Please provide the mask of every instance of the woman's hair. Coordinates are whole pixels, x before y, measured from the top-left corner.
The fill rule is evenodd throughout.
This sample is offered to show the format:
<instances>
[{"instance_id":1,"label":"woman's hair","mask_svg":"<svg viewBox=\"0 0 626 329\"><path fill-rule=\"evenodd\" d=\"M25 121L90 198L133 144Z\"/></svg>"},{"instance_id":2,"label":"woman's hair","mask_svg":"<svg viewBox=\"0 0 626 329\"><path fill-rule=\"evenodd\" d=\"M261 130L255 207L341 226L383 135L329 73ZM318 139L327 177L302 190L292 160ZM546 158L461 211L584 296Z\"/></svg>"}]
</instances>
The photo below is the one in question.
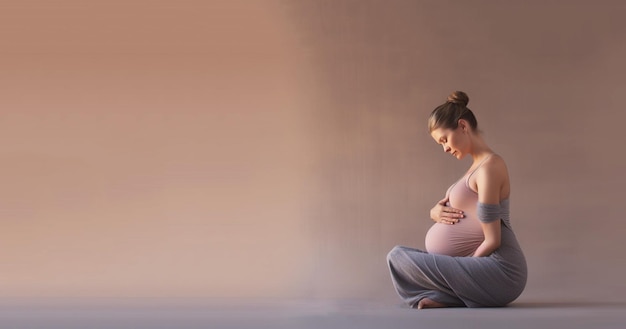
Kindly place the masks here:
<instances>
[{"instance_id":1,"label":"woman's hair","mask_svg":"<svg viewBox=\"0 0 626 329\"><path fill-rule=\"evenodd\" d=\"M461 91L455 91L449 95L446 102L436 108L432 111L428 121L429 133L438 128L449 129L456 129L458 126L458 121L462 119L466 120L470 125L472 131L477 131L477 121L473 113L467 106L469 99L468 95Z\"/></svg>"}]
</instances>

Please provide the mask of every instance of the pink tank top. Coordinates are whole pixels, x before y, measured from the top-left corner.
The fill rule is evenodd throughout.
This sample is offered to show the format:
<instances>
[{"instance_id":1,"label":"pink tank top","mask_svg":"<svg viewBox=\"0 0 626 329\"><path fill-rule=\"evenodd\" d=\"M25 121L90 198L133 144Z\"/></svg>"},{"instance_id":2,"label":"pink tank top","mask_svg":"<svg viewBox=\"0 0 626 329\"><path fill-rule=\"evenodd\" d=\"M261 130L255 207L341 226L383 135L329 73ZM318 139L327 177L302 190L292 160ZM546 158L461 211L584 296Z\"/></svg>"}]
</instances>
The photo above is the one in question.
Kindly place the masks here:
<instances>
[{"instance_id":1,"label":"pink tank top","mask_svg":"<svg viewBox=\"0 0 626 329\"><path fill-rule=\"evenodd\" d=\"M483 241L484 236L481 224L477 216L477 212L478 194L469 188L469 179L474 172L478 169L487 158L469 173L465 175L450 187L446 193L449 198L449 206L459 209L464 211L465 217L460 219L455 225L436 223L428 230L425 239L425 245L427 253L455 256L471 256Z\"/></svg>"}]
</instances>

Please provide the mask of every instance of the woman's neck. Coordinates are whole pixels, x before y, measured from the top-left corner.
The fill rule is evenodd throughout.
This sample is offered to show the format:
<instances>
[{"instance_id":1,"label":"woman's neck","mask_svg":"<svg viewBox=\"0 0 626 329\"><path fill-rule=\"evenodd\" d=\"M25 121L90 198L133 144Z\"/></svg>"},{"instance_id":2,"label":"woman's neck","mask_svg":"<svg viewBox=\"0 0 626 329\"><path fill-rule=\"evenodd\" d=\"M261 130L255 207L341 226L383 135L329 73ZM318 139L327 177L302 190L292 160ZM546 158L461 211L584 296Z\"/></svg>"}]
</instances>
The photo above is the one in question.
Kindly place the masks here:
<instances>
[{"instance_id":1,"label":"woman's neck","mask_svg":"<svg viewBox=\"0 0 626 329\"><path fill-rule=\"evenodd\" d=\"M477 163L481 161L486 157L494 153L492 149L488 146L481 136L477 134L471 136L472 149L470 153L473 159L473 163Z\"/></svg>"}]
</instances>

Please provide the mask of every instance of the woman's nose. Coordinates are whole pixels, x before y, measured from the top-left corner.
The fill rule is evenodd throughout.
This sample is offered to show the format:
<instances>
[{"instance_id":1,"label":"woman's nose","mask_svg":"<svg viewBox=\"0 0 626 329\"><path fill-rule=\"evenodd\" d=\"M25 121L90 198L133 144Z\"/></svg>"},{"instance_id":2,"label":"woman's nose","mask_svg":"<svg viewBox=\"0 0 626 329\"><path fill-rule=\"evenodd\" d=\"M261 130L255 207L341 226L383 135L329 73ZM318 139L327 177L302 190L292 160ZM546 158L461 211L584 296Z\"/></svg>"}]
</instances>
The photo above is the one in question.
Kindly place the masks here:
<instances>
[{"instance_id":1,"label":"woman's nose","mask_svg":"<svg viewBox=\"0 0 626 329\"><path fill-rule=\"evenodd\" d=\"M444 153L445 151L447 153L450 149L448 146L444 145L443 146Z\"/></svg>"}]
</instances>

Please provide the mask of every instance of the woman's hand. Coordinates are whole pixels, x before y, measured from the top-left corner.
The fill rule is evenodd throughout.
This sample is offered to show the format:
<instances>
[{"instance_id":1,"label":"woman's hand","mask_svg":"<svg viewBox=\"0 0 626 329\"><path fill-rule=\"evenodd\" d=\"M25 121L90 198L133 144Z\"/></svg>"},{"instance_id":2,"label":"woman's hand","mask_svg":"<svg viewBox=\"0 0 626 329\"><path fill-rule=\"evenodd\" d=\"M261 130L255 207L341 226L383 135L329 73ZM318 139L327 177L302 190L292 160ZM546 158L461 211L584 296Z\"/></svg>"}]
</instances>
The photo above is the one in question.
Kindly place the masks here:
<instances>
[{"instance_id":1,"label":"woman's hand","mask_svg":"<svg viewBox=\"0 0 626 329\"><path fill-rule=\"evenodd\" d=\"M449 198L447 197L437 202L437 203L430 211L431 218L438 223L447 224L451 225L457 223L459 219L464 217L463 211L455 208L450 207L447 205Z\"/></svg>"}]
</instances>

